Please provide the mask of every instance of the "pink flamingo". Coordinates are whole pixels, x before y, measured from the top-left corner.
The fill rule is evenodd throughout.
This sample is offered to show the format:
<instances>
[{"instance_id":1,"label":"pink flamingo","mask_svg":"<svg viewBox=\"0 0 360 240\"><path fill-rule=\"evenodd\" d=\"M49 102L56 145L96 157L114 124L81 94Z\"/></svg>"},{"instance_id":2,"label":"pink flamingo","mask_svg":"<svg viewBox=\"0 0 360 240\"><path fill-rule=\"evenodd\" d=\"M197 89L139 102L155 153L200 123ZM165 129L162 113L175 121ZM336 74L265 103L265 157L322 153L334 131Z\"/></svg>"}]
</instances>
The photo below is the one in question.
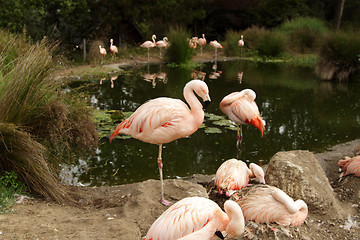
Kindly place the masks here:
<instances>
[{"instance_id":1,"label":"pink flamingo","mask_svg":"<svg viewBox=\"0 0 360 240\"><path fill-rule=\"evenodd\" d=\"M250 124L254 126L260 130L263 137L263 131L265 128L265 122L260 115L259 110L255 101L256 94L253 90L249 89L245 89L240 92L234 92L224 97L220 103L220 108L224 114L225 114L233 121L237 124L237 146L241 140L243 136L242 133L242 124ZM239 129L239 124L240 126L240 132Z\"/></svg>"},{"instance_id":2,"label":"pink flamingo","mask_svg":"<svg viewBox=\"0 0 360 240\"><path fill-rule=\"evenodd\" d=\"M337 164L341 167L343 168L343 172L340 174L340 178L344 177L344 176L353 174L358 177L360 177L360 156L356 156L352 158L348 157L344 157L346 158L342 160L339 160Z\"/></svg>"},{"instance_id":3,"label":"pink flamingo","mask_svg":"<svg viewBox=\"0 0 360 240\"><path fill-rule=\"evenodd\" d=\"M160 40L156 42L156 46L160 49L160 58L161 56L161 49L163 48L167 48L169 45L168 38L166 37L164 37L163 40Z\"/></svg>"},{"instance_id":4,"label":"pink flamingo","mask_svg":"<svg viewBox=\"0 0 360 240\"><path fill-rule=\"evenodd\" d=\"M113 61L113 57L116 55L114 54L118 54L118 48L114 45L113 44L113 39L110 39L110 50L112 53L112 59Z\"/></svg>"},{"instance_id":5,"label":"pink flamingo","mask_svg":"<svg viewBox=\"0 0 360 240\"><path fill-rule=\"evenodd\" d=\"M202 49L205 44L206 46L207 40L206 42L205 34L202 34L202 38L200 38L198 39L198 43L200 47L201 51L201 55L202 53Z\"/></svg>"},{"instance_id":6,"label":"pink flamingo","mask_svg":"<svg viewBox=\"0 0 360 240\"><path fill-rule=\"evenodd\" d=\"M189 47L193 49L196 49L198 41L198 38L196 37L192 37L189 41Z\"/></svg>"},{"instance_id":7,"label":"pink flamingo","mask_svg":"<svg viewBox=\"0 0 360 240\"><path fill-rule=\"evenodd\" d=\"M224 204L225 213L214 201L201 197L188 197L179 201L166 210L152 225L148 231L145 240L191 240L195 239L202 240L209 240L213 237L220 236L223 240L224 238L221 231L226 231L229 237L235 237L240 235L244 232L245 226L244 218L241 209L237 203L231 200L227 200Z\"/></svg>"},{"instance_id":8,"label":"pink flamingo","mask_svg":"<svg viewBox=\"0 0 360 240\"><path fill-rule=\"evenodd\" d=\"M215 40L213 42L212 40L209 44L215 48L215 61L217 58L217 49L219 48L223 48L223 47L220 43Z\"/></svg>"},{"instance_id":9,"label":"pink flamingo","mask_svg":"<svg viewBox=\"0 0 360 240\"><path fill-rule=\"evenodd\" d=\"M99 51L102 56L102 60L101 65L103 63L104 57L107 53L106 49L101 47L101 45L99 45Z\"/></svg>"},{"instance_id":10,"label":"pink flamingo","mask_svg":"<svg viewBox=\"0 0 360 240\"><path fill-rule=\"evenodd\" d=\"M164 199L163 182L162 168L163 168L161 153L162 153L162 146L164 143L168 143L177 139L186 137L194 133L200 126L204 119L204 113L203 109L210 103L210 99L208 87L205 82L198 80L192 80L185 85L183 92L184 97L190 108L181 100L164 97L157 98L149 101L140 106L130 117L119 124L111 136L110 141L118 134L125 134L130 135L134 138L141 140L141 141L159 145L158 160L158 167L160 175L161 185L161 203L168 205L170 203ZM202 106L195 94L204 100L204 106Z\"/></svg>"},{"instance_id":11,"label":"pink flamingo","mask_svg":"<svg viewBox=\"0 0 360 240\"><path fill-rule=\"evenodd\" d=\"M155 47L156 45L155 41L156 37L155 33L153 36L152 34L152 41L148 41L150 40L143 42L145 43L141 44L141 47L147 48L148 52L148 60L149 58L149 49Z\"/></svg>"},{"instance_id":12,"label":"pink flamingo","mask_svg":"<svg viewBox=\"0 0 360 240\"><path fill-rule=\"evenodd\" d=\"M265 184L264 176L264 172L261 167L253 163L250 164L250 170L247 166L246 163L240 160L234 159L230 159L221 164L221 165L218 169L215 176L215 184L220 194L223 194L223 191L225 191L225 195L229 197L233 194L235 190L239 190L248 185L249 182L252 177L256 177L259 181L261 183Z\"/></svg>"},{"instance_id":13,"label":"pink flamingo","mask_svg":"<svg viewBox=\"0 0 360 240\"><path fill-rule=\"evenodd\" d=\"M243 212L245 220L254 221L258 223L276 223L282 226L300 226L306 218L308 214L308 208L306 203L302 200L297 200L295 201L279 188L267 185L256 185L243 190L240 194L244 191L249 190L244 196L237 200L235 200L240 206Z\"/></svg>"},{"instance_id":14,"label":"pink flamingo","mask_svg":"<svg viewBox=\"0 0 360 240\"><path fill-rule=\"evenodd\" d=\"M242 36L241 34L241 38L238 42L238 46L240 47L240 58L242 55L242 49L244 46L243 34Z\"/></svg>"}]
</instances>

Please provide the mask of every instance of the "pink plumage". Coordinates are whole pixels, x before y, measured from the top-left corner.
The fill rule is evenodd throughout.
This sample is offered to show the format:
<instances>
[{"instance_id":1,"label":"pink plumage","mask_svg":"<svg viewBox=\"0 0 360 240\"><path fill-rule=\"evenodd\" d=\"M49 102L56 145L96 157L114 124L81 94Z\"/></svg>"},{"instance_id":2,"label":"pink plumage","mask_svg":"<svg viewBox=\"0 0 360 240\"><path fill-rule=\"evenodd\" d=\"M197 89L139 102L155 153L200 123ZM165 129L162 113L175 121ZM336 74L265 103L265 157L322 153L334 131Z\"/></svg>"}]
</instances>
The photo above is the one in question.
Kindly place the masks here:
<instances>
[{"instance_id":1,"label":"pink plumage","mask_svg":"<svg viewBox=\"0 0 360 240\"><path fill-rule=\"evenodd\" d=\"M346 158L342 160L339 160L337 164L343 168L343 171L340 176L341 177L348 175L353 174L358 177L360 177L360 156L356 156L352 158L348 157L344 157Z\"/></svg>"},{"instance_id":2,"label":"pink plumage","mask_svg":"<svg viewBox=\"0 0 360 240\"><path fill-rule=\"evenodd\" d=\"M99 45L99 51L102 56L106 55L107 53L106 49L101 47L101 45Z\"/></svg>"},{"instance_id":3,"label":"pink plumage","mask_svg":"<svg viewBox=\"0 0 360 240\"><path fill-rule=\"evenodd\" d=\"M243 35L241 35L241 39L238 41L238 45L239 47L243 47L244 45Z\"/></svg>"},{"instance_id":4,"label":"pink plumage","mask_svg":"<svg viewBox=\"0 0 360 240\"><path fill-rule=\"evenodd\" d=\"M260 168L256 168L256 175L261 183L265 183L264 177L264 173L261 167L253 163L252 164L252 169L249 169L246 163L240 160L234 159L230 159L221 164L221 165L218 169L215 176L215 184L220 194L223 194L224 191L227 196L229 196L236 190L242 189L244 187L248 184L251 178L255 176L252 170L255 165Z\"/></svg>"},{"instance_id":5,"label":"pink plumage","mask_svg":"<svg viewBox=\"0 0 360 240\"><path fill-rule=\"evenodd\" d=\"M191 109L182 101L177 99L162 97L150 100L139 107L130 117L119 124L111 136L110 143L117 134L125 134L130 135L134 138L141 140L141 141L159 145L159 151L158 164L162 188L162 202L164 202L162 172L162 160L161 156L162 148L162 144L170 142L180 138L186 137L194 133L200 126L204 119L204 113L203 106L195 95L195 92L207 105L210 101L209 91L205 82L198 80L192 80L185 85L183 93L185 98ZM163 203L167 205L169 203Z\"/></svg>"},{"instance_id":6,"label":"pink plumage","mask_svg":"<svg viewBox=\"0 0 360 240\"><path fill-rule=\"evenodd\" d=\"M113 44L113 39L110 39L110 51L114 54L118 54L118 48L114 45Z\"/></svg>"},{"instance_id":7,"label":"pink plumage","mask_svg":"<svg viewBox=\"0 0 360 240\"><path fill-rule=\"evenodd\" d=\"M264 185L253 185L255 186L243 189L239 194L244 193L243 197L235 201L239 204L243 212L245 220L252 221L259 223L276 223L283 226L300 226L306 218L308 214L308 208L306 203L302 200L297 200L295 201L282 190L272 186Z\"/></svg>"},{"instance_id":8,"label":"pink plumage","mask_svg":"<svg viewBox=\"0 0 360 240\"><path fill-rule=\"evenodd\" d=\"M228 116L231 120L235 122L238 126L244 124L250 124L254 126L260 130L263 137L263 132L265 128L265 122L260 115L259 110L255 101L256 94L253 90L249 89L245 89L240 92L234 92L224 97L220 103L220 108L222 112ZM240 133L238 131L238 138L239 136ZM242 132L241 135L242 138Z\"/></svg>"},{"instance_id":9,"label":"pink plumage","mask_svg":"<svg viewBox=\"0 0 360 240\"><path fill-rule=\"evenodd\" d=\"M206 45L207 41L205 37L205 34L202 34L202 38L199 38L198 40L198 44L201 46Z\"/></svg>"},{"instance_id":10,"label":"pink plumage","mask_svg":"<svg viewBox=\"0 0 360 240\"><path fill-rule=\"evenodd\" d=\"M202 197L188 197L179 201L167 209L152 225L148 231L145 240L188 240L192 239L209 240L213 237L217 231L226 231L226 233L233 237L241 235L244 231L244 219L240 206L233 201L229 200L225 202L224 206L225 212L213 201Z\"/></svg>"},{"instance_id":11,"label":"pink plumage","mask_svg":"<svg viewBox=\"0 0 360 240\"><path fill-rule=\"evenodd\" d=\"M147 48L148 54L148 60L149 58L149 49L155 47L156 45L155 41L156 37L156 35L152 35L152 41L146 41L140 45L142 46L140 47Z\"/></svg>"}]
</instances>

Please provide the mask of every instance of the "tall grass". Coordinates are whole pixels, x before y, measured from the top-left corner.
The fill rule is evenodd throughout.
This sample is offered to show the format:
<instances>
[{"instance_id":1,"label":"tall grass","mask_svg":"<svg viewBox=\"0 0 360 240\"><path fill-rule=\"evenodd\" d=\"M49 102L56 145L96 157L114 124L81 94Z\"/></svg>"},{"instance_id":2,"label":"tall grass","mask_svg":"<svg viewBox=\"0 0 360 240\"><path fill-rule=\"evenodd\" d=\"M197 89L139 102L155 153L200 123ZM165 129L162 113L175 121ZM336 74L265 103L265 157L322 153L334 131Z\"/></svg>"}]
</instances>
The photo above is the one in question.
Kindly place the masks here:
<instances>
[{"instance_id":1,"label":"tall grass","mask_svg":"<svg viewBox=\"0 0 360 240\"><path fill-rule=\"evenodd\" d=\"M232 30L228 30L225 35L224 47L224 51L226 56L239 56L240 54L240 47L238 46L238 42L240 39L242 34L240 32Z\"/></svg>"},{"instance_id":2,"label":"tall grass","mask_svg":"<svg viewBox=\"0 0 360 240\"><path fill-rule=\"evenodd\" d=\"M189 31L184 28L179 26L174 26L176 27L170 27L169 33L167 34L170 44L170 45L167 50L165 56L166 61L170 63L174 63L177 65L188 64L186 63L190 62L194 54L194 50L189 47L189 43L188 39L190 39L191 35Z\"/></svg>"},{"instance_id":3,"label":"tall grass","mask_svg":"<svg viewBox=\"0 0 360 240\"><path fill-rule=\"evenodd\" d=\"M0 171L15 171L30 189L43 196L60 202L71 201L66 187L60 184L54 167L59 160L69 159L72 154L78 150L92 150L97 144L98 139L94 122L91 115L91 111L79 96L69 95L61 90L63 83L52 74L58 61L53 52L57 45L45 41L32 45L28 43L28 48L23 55L19 50L13 60L5 63L4 59L8 59L11 54L19 48L10 36L8 42L0 43L10 47L5 47L1 53L0 66L12 66L10 71L1 71L0 82Z\"/></svg>"},{"instance_id":4,"label":"tall grass","mask_svg":"<svg viewBox=\"0 0 360 240\"><path fill-rule=\"evenodd\" d=\"M348 32L336 32L328 34L325 38L320 50L319 56L319 60L315 69L322 79L329 80L334 79L340 81L346 81L350 79L354 75L359 73L360 69L359 55L360 51L360 31L352 31Z\"/></svg>"},{"instance_id":5,"label":"tall grass","mask_svg":"<svg viewBox=\"0 0 360 240\"><path fill-rule=\"evenodd\" d=\"M291 50L302 53L307 52L314 52L318 48L321 41L324 35L328 30L328 28L324 22L315 18L307 17L300 17L284 23L279 27L279 31L287 35L289 39L288 43Z\"/></svg>"}]
</instances>

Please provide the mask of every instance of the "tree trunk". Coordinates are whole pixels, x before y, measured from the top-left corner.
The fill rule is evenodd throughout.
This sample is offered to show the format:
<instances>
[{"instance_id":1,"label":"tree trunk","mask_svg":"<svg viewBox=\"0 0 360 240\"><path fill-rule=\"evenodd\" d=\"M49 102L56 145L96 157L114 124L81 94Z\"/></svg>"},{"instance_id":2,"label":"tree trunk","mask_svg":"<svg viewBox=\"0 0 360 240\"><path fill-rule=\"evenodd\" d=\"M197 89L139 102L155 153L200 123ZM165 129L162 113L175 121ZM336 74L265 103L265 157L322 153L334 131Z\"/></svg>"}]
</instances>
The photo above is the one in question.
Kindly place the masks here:
<instances>
[{"instance_id":1,"label":"tree trunk","mask_svg":"<svg viewBox=\"0 0 360 240\"><path fill-rule=\"evenodd\" d=\"M337 5L335 11L334 24L334 28L335 30L339 30L340 29L340 25L343 11L345 0L338 0L337 3Z\"/></svg>"}]
</instances>

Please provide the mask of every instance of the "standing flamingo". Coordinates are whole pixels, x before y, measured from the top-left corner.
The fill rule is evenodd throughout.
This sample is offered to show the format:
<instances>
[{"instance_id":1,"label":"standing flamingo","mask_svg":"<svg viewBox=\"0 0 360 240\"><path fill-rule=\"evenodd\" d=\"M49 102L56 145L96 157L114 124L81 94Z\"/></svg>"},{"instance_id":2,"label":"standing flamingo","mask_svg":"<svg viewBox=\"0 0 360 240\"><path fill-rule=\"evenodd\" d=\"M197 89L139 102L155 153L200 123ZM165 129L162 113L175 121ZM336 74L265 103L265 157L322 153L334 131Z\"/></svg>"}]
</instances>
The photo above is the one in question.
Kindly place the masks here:
<instances>
[{"instance_id":1,"label":"standing flamingo","mask_svg":"<svg viewBox=\"0 0 360 240\"><path fill-rule=\"evenodd\" d=\"M164 199L162 167L163 168L161 153L162 153L162 146L164 143L168 143L177 139L186 137L194 133L200 126L204 119L204 113L203 109L210 103L210 99L208 87L205 82L198 80L192 80L185 85L183 92L184 97L190 108L181 100L164 97L157 98L149 101L140 106L130 117L119 124L111 136L110 141L118 134L126 134L145 142L159 145L158 162L161 184L161 201L165 206L170 203ZM195 94L204 100L204 106L202 106Z\"/></svg>"},{"instance_id":2,"label":"standing flamingo","mask_svg":"<svg viewBox=\"0 0 360 240\"><path fill-rule=\"evenodd\" d=\"M169 45L168 38L166 37L164 37L163 40L160 40L156 42L156 46L160 49L160 59L161 57L161 49L163 48L167 48Z\"/></svg>"},{"instance_id":3,"label":"standing flamingo","mask_svg":"<svg viewBox=\"0 0 360 240\"><path fill-rule=\"evenodd\" d=\"M102 59L101 64L103 64L104 58L104 57L107 53L106 49L101 47L101 45L99 45L99 51L102 56Z\"/></svg>"},{"instance_id":4,"label":"standing flamingo","mask_svg":"<svg viewBox=\"0 0 360 240\"><path fill-rule=\"evenodd\" d=\"M348 157L344 157L346 158L342 160L339 160L337 164L343 168L343 170L341 174L340 173L340 178L341 178L347 175L353 174L358 177L360 177L360 156L356 156L352 158Z\"/></svg>"},{"instance_id":5,"label":"standing flamingo","mask_svg":"<svg viewBox=\"0 0 360 240\"><path fill-rule=\"evenodd\" d=\"M189 41L189 47L193 49L196 49L198 41L198 38L196 37L192 37Z\"/></svg>"},{"instance_id":6,"label":"standing flamingo","mask_svg":"<svg viewBox=\"0 0 360 240\"><path fill-rule=\"evenodd\" d=\"M206 46L207 40L206 42L205 34L202 34L202 38L200 38L198 39L198 43L200 47L201 53L202 55L202 49L205 44Z\"/></svg>"},{"instance_id":7,"label":"standing flamingo","mask_svg":"<svg viewBox=\"0 0 360 240\"><path fill-rule=\"evenodd\" d=\"M234 159L230 159L221 164L221 165L218 169L215 176L215 184L220 194L223 194L223 191L225 191L225 195L229 197L236 190L242 189L243 187L247 186L249 182L252 177L257 177L260 183L265 183L264 177L264 173L261 167L253 163L250 164L250 170L247 166L246 163L240 160Z\"/></svg>"},{"instance_id":8,"label":"standing flamingo","mask_svg":"<svg viewBox=\"0 0 360 240\"><path fill-rule=\"evenodd\" d=\"M116 53L117 55L118 53L118 48L114 45L113 44L113 39L110 39L110 50L112 53L112 61Z\"/></svg>"},{"instance_id":9,"label":"standing flamingo","mask_svg":"<svg viewBox=\"0 0 360 240\"><path fill-rule=\"evenodd\" d=\"M224 239L221 232L225 230L229 237L235 237L240 235L244 232L245 226L244 218L241 209L237 203L231 200L227 200L224 204L225 213L214 201L201 197L188 197L179 201L166 210L152 225L148 231L144 240L209 240L216 235Z\"/></svg>"},{"instance_id":10,"label":"standing flamingo","mask_svg":"<svg viewBox=\"0 0 360 240\"><path fill-rule=\"evenodd\" d=\"M243 34L242 36L241 34L241 38L238 42L238 46L240 47L240 59L242 56L242 49L244 46Z\"/></svg>"},{"instance_id":11,"label":"standing flamingo","mask_svg":"<svg viewBox=\"0 0 360 240\"><path fill-rule=\"evenodd\" d=\"M220 108L224 114L225 114L233 121L237 124L237 146L243 137L242 132L242 124L250 124L258 128L261 132L263 137L263 131L265 128L265 122L260 115L259 110L255 101L256 94L253 90L249 89L245 89L240 92L234 92L224 97L220 103ZM240 124L240 130L238 129Z\"/></svg>"},{"instance_id":12,"label":"standing flamingo","mask_svg":"<svg viewBox=\"0 0 360 240\"><path fill-rule=\"evenodd\" d=\"M217 60L217 49L219 48L223 48L223 47L220 43L215 40L213 42L212 40L209 44L215 48L215 60Z\"/></svg>"},{"instance_id":13,"label":"standing flamingo","mask_svg":"<svg viewBox=\"0 0 360 240\"><path fill-rule=\"evenodd\" d=\"M148 41L150 40L143 42L145 43L141 44L141 47L147 48L148 52L148 60L149 58L149 49L155 47L156 45L155 41L156 37L155 33L153 36L152 34L152 41Z\"/></svg>"},{"instance_id":14,"label":"standing flamingo","mask_svg":"<svg viewBox=\"0 0 360 240\"><path fill-rule=\"evenodd\" d=\"M282 226L300 226L306 218L308 214L308 208L306 203L302 200L297 200L295 201L279 188L267 185L254 185L254 186L244 189L238 194L245 194L237 200L235 200L240 206L243 212L245 220L254 221L258 223L276 223ZM237 194L233 194L233 198L236 198Z\"/></svg>"}]
</instances>

